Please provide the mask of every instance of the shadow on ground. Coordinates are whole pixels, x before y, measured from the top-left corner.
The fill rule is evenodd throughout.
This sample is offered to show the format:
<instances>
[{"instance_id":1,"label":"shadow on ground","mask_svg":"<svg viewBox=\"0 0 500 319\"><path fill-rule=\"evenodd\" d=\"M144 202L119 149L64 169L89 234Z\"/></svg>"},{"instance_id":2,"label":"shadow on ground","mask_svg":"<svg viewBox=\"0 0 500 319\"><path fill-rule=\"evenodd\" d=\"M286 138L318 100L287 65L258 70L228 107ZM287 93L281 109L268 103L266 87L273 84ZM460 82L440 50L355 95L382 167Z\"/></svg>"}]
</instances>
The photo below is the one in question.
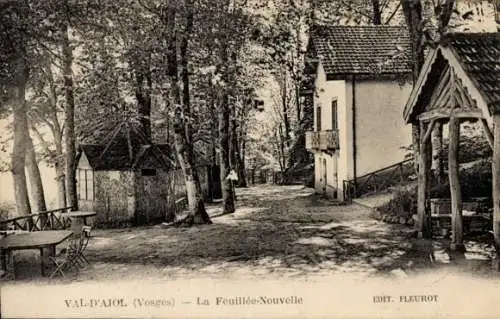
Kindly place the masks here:
<instances>
[{"instance_id":1,"label":"shadow on ground","mask_svg":"<svg viewBox=\"0 0 500 319\"><path fill-rule=\"evenodd\" d=\"M187 228L168 228L150 227L108 230L96 230L86 253L92 267L79 273L76 280L94 280L136 277L167 277L171 278L204 276L216 277L301 276L330 275L334 273L354 273L361 276L405 276L442 267L460 267L475 274L488 260L484 259L474 266L464 266L465 261L450 260L446 263L437 263L432 254L446 246L445 242L440 244L411 238L412 230L405 226L387 224L371 219L369 209L356 205L339 205L314 194L311 189L298 186L279 187L275 186L262 186L239 190L236 214L214 217L212 225ZM39 276L39 269L30 271L19 271L18 278L28 279ZM207 205L211 216L220 215L219 205ZM33 260L19 258L19 263L33 266Z\"/></svg>"}]
</instances>

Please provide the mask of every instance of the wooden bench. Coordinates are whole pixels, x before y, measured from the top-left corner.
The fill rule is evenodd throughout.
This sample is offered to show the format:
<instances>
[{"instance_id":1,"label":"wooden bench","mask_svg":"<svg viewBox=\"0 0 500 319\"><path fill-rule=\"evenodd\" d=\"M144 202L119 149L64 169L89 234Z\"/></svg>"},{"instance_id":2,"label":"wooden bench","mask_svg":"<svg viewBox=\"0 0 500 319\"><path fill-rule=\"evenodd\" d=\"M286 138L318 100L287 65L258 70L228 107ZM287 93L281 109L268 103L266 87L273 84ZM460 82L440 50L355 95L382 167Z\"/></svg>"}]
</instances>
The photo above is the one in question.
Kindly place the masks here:
<instances>
[{"instance_id":1,"label":"wooden bench","mask_svg":"<svg viewBox=\"0 0 500 319\"><path fill-rule=\"evenodd\" d=\"M480 232L486 232L492 228L492 215L489 211L487 206L490 198L475 198L477 199L466 200L462 202L463 230L465 234ZM448 236L451 232L451 200L444 198L433 198L428 200L428 207L430 207L433 236Z\"/></svg>"}]
</instances>

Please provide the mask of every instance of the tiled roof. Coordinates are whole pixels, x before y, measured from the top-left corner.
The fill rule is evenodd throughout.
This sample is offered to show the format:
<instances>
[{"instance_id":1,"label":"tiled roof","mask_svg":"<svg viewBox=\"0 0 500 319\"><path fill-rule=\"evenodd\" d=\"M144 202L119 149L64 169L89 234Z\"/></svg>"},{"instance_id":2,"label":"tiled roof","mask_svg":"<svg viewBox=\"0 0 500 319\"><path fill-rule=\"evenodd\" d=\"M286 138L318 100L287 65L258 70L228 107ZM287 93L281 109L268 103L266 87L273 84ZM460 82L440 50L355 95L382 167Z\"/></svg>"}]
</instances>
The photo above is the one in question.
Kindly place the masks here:
<instances>
[{"instance_id":1,"label":"tiled roof","mask_svg":"<svg viewBox=\"0 0 500 319\"><path fill-rule=\"evenodd\" d=\"M463 68L487 103L489 108L492 113L500 112L500 33L455 33L448 36L447 42L457 57Z\"/></svg>"},{"instance_id":2,"label":"tiled roof","mask_svg":"<svg viewBox=\"0 0 500 319\"><path fill-rule=\"evenodd\" d=\"M85 154L91 167L95 170L128 170L138 168L145 166L149 168L161 168L168 169L172 167L172 163L169 157L171 153L169 145L164 144L140 145L133 150L133 156L130 160L129 153L129 148L125 139L115 139L107 144L84 144L80 145L80 151Z\"/></svg>"},{"instance_id":3,"label":"tiled roof","mask_svg":"<svg viewBox=\"0 0 500 319\"><path fill-rule=\"evenodd\" d=\"M411 41L407 28L395 26L314 26L311 30L310 50L320 60L327 75L370 74L394 74L411 72Z\"/></svg>"}]
</instances>

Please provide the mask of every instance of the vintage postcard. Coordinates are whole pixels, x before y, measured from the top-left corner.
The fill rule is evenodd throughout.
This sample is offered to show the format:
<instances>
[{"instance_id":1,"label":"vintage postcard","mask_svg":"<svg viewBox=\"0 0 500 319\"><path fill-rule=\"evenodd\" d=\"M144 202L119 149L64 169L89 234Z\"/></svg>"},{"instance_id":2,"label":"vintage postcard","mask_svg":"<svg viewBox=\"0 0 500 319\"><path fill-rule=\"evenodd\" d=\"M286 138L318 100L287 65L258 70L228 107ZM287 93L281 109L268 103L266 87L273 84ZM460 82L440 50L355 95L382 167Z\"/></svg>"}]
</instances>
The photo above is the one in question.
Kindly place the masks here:
<instances>
[{"instance_id":1,"label":"vintage postcard","mask_svg":"<svg viewBox=\"0 0 500 319\"><path fill-rule=\"evenodd\" d=\"M493 0L91 0L0 0L0 318L496 318L500 312L500 113L500 2Z\"/></svg>"}]
</instances>

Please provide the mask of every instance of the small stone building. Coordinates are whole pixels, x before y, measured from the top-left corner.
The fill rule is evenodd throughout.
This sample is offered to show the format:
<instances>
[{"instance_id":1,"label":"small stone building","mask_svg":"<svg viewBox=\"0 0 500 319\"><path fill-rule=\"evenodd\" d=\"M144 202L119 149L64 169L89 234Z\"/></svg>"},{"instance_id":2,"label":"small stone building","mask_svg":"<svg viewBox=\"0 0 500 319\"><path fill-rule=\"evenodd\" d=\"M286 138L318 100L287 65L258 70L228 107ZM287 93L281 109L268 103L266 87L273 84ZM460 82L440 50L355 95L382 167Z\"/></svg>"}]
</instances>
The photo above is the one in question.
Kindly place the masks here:
<instances>
[{"instance_id":1,"label":"small stone building","mask_svg":"<svg viewBox=\"0 0 500 319\"><path fill-rule=\"evenodd\" d=\"M174 201L183 196L185 192L184 180L181 171L173 168L175 164L170 146L163 144L146 144L132 143L125 138L116 138L107 144L80 144L76 170L79 209L97 211L95 222L98 225L115 226L127 224L142 224L171 219L175 211Z\"/></svg>"}]
</instances>

